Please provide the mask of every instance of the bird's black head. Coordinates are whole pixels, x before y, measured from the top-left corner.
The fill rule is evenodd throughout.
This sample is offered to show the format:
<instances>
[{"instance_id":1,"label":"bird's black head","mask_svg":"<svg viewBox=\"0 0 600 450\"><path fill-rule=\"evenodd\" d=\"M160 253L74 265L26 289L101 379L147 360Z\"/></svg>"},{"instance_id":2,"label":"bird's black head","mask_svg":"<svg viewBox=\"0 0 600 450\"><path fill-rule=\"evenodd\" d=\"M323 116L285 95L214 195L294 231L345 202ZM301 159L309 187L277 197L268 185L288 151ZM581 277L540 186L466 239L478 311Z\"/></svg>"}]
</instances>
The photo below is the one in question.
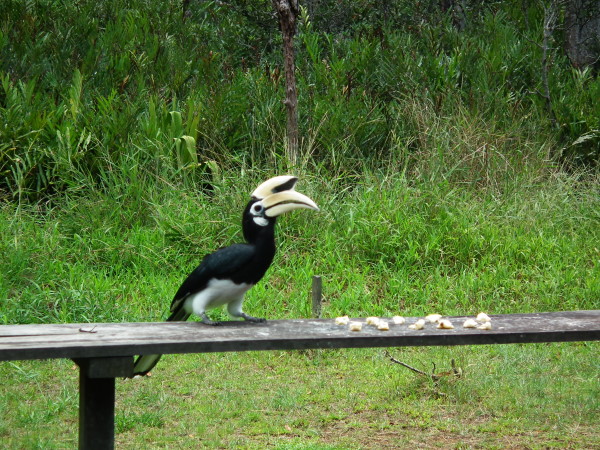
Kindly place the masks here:
<instances>
[{"instance_id":1,"label":"bird's black head","mask_svg":"<svg viewBox=\"0 0 600 450\"><path fill-rule=\"evenodd\" d=\"M259 236L266 233L272 234L276 218L280 215L293 210L300 208L318 210L318 206L308 197L294 190L295 185L297 181L297 177L289 176L279 176L270 179L261 184L252 194L252 196L244 211L242 220L244 236L247 241L251 243L255 241Z\"/></svg>"},{"instance_id":2,"label":"bird's black head","mask_svg":"<svg viewBox=\"0 0 600 450\"><path fill-rule=\"evenodd\" d=\"M265 209L259 200L251 200L247 204L243 214L242 225L244 237L248 243L253 243L258 239L259 235L263 235L268 234L273 235L273 231L276 220L276 217L267 217L265 213Z\"/></svg>"}]
</instances>

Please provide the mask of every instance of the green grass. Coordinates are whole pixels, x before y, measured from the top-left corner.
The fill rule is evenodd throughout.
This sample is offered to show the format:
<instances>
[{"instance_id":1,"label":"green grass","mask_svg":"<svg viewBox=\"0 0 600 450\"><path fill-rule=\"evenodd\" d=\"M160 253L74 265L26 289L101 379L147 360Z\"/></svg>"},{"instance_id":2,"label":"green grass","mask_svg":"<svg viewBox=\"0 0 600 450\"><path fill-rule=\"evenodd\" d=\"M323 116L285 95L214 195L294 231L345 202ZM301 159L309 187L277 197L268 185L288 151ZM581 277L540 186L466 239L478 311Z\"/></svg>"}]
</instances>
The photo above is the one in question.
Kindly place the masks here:
<instances>
[{"instance_id":1,"label":"green grass","mask_svg":"<svg viewBox=\"0 0 600 450\"><path fill-rule=\"evenodd\" d=\"M308 177L299 188L315 199L323 210L319 213L299 213L281 219L278 228L279 252L266 280L248 293L248 304L255 314L272 318L301 317L309 314L308 292L312 274L324 277L324 316L333 317L340 314L423 314L435 309L447 314L468 314L479 308L491 313L597 308L600 288L597 243L599 239L600 207L595 184L556 174L547 181L502 193L438 185L416 180L410 183L403 175L367 176L364 182L351 181L352 191L339 193L346 182L332 182L320 176ZM2 233L1 288L8 304L0 316L5 323L154 320L163 319L169 299L180 282L208 252L241 239L240 214L250 182L241 176L240 187L233 186L230 178L225 178L219 192L230 190L230 195L200 196L168 186L137 198L97 192L68 199L63 207L40 213L25 207L3 206L0 224Z\"/></svg>"},{"instance_id":2,"label":"green grass","mask_svg":"<svg viewBox=\"0 0 600 450\"><path fill-rule=\"evenodd\" d=\"M600 444L594 424L599 420L598 343L574 343L452 348L390 349L395 357L428 372L435 362L438 371L449 370L451 358L465 371L462 378L443 378L438 386L388 361L382 350L350 350L165 356L150 378L118 382L116 429L120 448L158 447L327 448L382 448L401 440L406 446L503 448L510 446L533 448L589 448ZM297 318L310 316L310 276L320 273L324 280L324 317L438 313L448 314L505 313L597 308L600 296L599 199L593 175L582 178L549 172L546 180L502 192L406 178L400 174L380 174L335 181L315 175L304 177L298 188L315 199L322 209L321 213L303 212L283 217L278 224L279 253L265 280L247 294L247 312L270 318ZM162 320L165 316L172 293L205 252L240 239L239 212L255 179L226 173L215 197L206 197L169 186L143 194L140 199L96 192L70 197L61 207L45 211L4 205L1 211L1 296L6 299L1 315L3 323ZM10 448L60 448L76 445L78 370L68 361L0 363L3 386L0 409L0 435ZM215 318L226 319L224 311L214 311Z\"/></svg>"},{"instance_id":3,"label":"green grass","mask_svg":"<svg viewBox=\"0 0 600 450\"><path fill-rule=\"evenodd\" d=\"M194 448L382 448L387 447L456 448L592 448L600 444L595 424L598 419L598 345L589 343L414 349L391 349L396 358L427 371L435 364L439 371L449 369L452 357L463 370L463 377L444 379L437 385L389 362L382 350L354 350L176 355L165 357L151 378L117 382L116 440L118 448L161 447ZM74 446L76 442L78 372L70 361L2 363L0 371L9 390L2 398L2 423L0 433L7 448L61 448Z\"/></svg>"}]
</instances>

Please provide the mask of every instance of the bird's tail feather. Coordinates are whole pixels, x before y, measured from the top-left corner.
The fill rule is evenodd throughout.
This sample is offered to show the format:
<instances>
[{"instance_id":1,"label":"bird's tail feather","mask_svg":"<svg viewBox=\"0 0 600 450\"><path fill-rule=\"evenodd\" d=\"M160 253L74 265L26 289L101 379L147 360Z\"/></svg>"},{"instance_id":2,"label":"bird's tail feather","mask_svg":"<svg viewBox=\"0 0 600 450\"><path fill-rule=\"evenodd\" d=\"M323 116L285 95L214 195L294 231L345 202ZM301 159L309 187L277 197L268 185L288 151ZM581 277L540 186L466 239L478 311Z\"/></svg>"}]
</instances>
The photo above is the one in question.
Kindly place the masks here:
<instances>
[{"instance_id":1,"label":"bird's tail feather","mask_svg":"<svg viewBox=\"0 0 600 450\"><path fill-rule=\"evenodd\" d=\"M160 359L162 355L158 354L151 355L139 355L134 364L133 376L144 376L148 374L154 367Z\"/></svg>"},{"instance_id":2,"label":"bird's tail feather","mask_svg":"<svg viewBox=\"0 0 600 450\"><path fill-rule=\"evenodd\" d=\"M158 362L162 355L158 354L154 354L150 355L140 355L137 359L134 364L133 372L133 376L138 376L136 375L144 376L148 374L154 367ZM184 321L188 319L190 315L182 306L173 311L171 315L167 318L167 321Z\"/></svg>"},{"instance_id":3,"label":"bird's tail feather","mask_svg":"<svg viewBox=\"0 0 600 450\"><path fill-rule=\"evenodd\" d=\"M189 317L191 314L188 312L182 307L180 307L173 311L171 315L165 320L170 321L186 321Z\"/></svg>"}]
</instances>

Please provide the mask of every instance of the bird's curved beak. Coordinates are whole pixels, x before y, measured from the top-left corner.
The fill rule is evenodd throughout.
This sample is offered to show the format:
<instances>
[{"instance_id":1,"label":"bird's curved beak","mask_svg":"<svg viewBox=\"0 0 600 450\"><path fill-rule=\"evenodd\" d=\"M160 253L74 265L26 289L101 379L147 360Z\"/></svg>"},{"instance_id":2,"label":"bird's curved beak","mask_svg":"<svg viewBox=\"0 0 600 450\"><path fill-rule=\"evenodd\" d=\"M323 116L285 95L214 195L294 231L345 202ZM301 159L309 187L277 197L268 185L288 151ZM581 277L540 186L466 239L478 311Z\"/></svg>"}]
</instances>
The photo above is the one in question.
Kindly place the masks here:
<instances>
[{"instance_id":1,"label":"bird's curved beak","mask_svg":"<svg viewBox=\"0 0 600 450\"><path fill-rule=\"evenodd\" d=\"M286 175L272 178L264 182L252 193L252 197L260 200L265 209L266 216L271 217L275 217L290 211L297 209L305 209L320 210L315 202L307 196L294 190L298 177Z\"/></svg>"},{"instance_id":2,"label":"bird's curved beak","mask_svg":"<svg viewBox=\"0 0 600 450\"><path fill-rule=\"evenodd\" d=\"M265 214L269 217L275 217L287 212L297 209L306 209L319 210L319 209L315 202L305 195L295 191L285 191L283 192L279 192L268 196L262 200L262 203L265 208Z\"/></svg>"}]
</instances>

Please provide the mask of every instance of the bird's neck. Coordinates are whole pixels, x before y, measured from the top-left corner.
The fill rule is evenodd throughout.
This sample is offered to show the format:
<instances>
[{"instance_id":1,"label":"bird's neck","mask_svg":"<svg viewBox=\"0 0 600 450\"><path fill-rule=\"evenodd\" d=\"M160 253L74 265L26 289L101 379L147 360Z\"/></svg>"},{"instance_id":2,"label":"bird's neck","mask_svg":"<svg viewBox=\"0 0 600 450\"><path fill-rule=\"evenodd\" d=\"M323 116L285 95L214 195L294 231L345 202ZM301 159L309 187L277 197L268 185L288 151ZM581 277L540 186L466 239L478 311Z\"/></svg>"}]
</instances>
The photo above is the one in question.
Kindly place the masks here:
<instances>
[{"instance_id":1,"label":"bird's neck","mask_svg":"<svg viewBox=\"0 0 600 450\"><path fill-rule=\"evenodd\" d=\"M247 242L252 245L256 247L258 251L257 253L261 255L265 255L269 260L269 265L272 260L275 254L276 249L275 244L275 239L274 224L269 224L269 225L262 227L255 232L248 236Z\"/></svg>"},{"instance_id":2,"label":"bird's neck","mask_svg":"<svg viewBox=\"0 0 600 450\"><path fill-rule=\"evenodd\" d=\"M270 224L260 230L256 230L248 236L247 243L254 246L256 250L252 261L250 270L252 274L251 284L256 284L264 275L270 266L274 258L276 251L274 235L274 224Z\"/></svg>"},{"instance_id":3,"label":"bird's neck","mask_svg":"<svg viewBox=\"0 0 600 450\"><path fill-rule=\"evenodd\" d=\"M275 229L276 219L272 218L268 219L269 223L265 226L261 226L254 222L249 210L254 202L249 202L243 214L242 223L243 234L247 244L254 246L256 249L254 259L252 263L252 271L254 274L254 283L261 279L271 264L274 258L276 250L275 243Z\"/></svg>"}]
</instances>

